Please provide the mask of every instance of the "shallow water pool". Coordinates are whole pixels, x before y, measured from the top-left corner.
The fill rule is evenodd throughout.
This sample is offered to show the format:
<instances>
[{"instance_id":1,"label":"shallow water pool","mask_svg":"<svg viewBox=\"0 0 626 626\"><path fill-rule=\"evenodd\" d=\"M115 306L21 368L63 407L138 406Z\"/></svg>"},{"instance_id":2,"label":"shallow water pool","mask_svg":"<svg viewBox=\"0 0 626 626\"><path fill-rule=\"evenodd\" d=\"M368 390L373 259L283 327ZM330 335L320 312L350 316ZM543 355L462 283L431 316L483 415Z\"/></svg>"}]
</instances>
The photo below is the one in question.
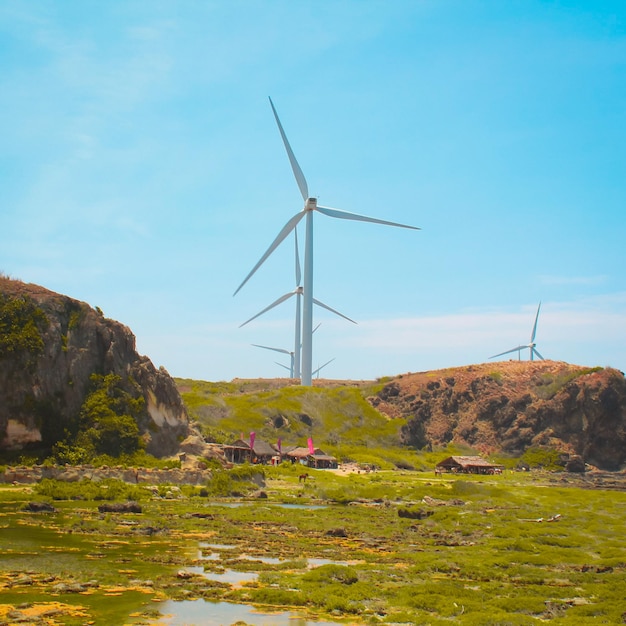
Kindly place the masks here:
<instances>
[{"instance_id":1,"label":"shallow water pool","mask_svg":"<svg viewBox=\"0 0 626 626\"><path fill-rule=\"evenodd\" d=\"M258 626L342 626L339 622L317 621L307 619L291 611L272 613L263 613L248 605L222 602L214 603L203 600L193 600L191 601L168 601L161 603L158 607L164 617L153 623L165 626L228 626L239 621Z\"/></svg>"}]
</instances>

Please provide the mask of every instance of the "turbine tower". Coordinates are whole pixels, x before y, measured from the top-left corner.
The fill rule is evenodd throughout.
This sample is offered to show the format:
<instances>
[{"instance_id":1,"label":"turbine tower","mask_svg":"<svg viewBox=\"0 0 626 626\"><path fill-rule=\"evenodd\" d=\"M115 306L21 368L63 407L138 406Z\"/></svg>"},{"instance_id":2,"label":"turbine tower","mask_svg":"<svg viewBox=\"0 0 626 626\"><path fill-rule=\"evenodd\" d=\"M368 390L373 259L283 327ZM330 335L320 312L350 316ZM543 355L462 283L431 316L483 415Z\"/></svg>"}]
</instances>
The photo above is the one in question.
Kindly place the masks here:
<instances>
[{"instance_id":1,"label":"turbine tower","mask_svg":"<svg viewBox=\"0 0 626 626\"><path fill-rule=\"evenodd\" d=\"M243 323L239 327L241 328L258 317L292 297L296 295L295 331L294 344L294 348L293 352L289 352L283 349L273 348L251 344L257 347L263 347L281 352L286 353L291 355L291 378L301 379L301 346L302 348L301 333L302 322L301 319L301 301L304 289L301 285L301 272L300 268L297 229L294 228L295 242L295 268L296 288L280 297L271 304ZM317 299L313 298L313 303L355 324L355 321L332 308Z\"/></svg>"},{"instance_id":2,"label":"turbine tower","mask_svg":"<svg viewBox=\"0 0 626 626\"><path fill-rule=\"evenodd\" d=\"M270 246L233 294L235 295L302 219L306 216L305 225L305 240L302 331L302 385L311 386L312 382L312 371L313 299L313 213L318 212L334 218L368 222L417 230L421 230L416 227L356 214L316 204L318 199L309 196L307 182L288 141L273 103L270 97L270 104L298 186L305 204L303 209L291 218L284 226Z\"/></svg>"},{"instance_id":3,"label":"turbine tower","mask_svg":"<svg viewBox=\"0 0 626 626\"><path fill-rule=\"evenodd\" d=\"M488 358L493 358L518 351L518 359L521 360L521 351L527 348L529 349L530 357L530 361L532 361L535 354L539 359L544 360L544 358L536 349L535 339L539 314L541 305L540 301L537 311L529 343L524 345L520 345L514 348L498 354L494 355Z\"/></svg>"}]
</instances>

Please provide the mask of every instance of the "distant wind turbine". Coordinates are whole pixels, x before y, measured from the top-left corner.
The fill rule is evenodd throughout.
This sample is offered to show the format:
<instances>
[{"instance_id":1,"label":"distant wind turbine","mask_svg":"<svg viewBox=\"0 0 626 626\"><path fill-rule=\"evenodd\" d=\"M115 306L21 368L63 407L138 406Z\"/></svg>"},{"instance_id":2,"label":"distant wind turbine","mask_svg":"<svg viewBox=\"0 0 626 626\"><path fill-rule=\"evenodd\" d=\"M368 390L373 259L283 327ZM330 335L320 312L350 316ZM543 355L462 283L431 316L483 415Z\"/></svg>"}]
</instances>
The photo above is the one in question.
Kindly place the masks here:
<instances>
[{"instance_id":1,"label":"distant wind turbine","mask_svg":"<svg viewBox=\"0 0 626 626\"><path fill-rule=\"evenodd\" d=\"M272 253L296 226L305 215L306 225L304 267L302 339L302 385L308 386L312 385L312 351L313 317L312 310L314 301L313 296L313 215L315 211L334 218L368 222L405 228L419 230L415 227L347 212L317 204L317 199L309 196L307 182L288 141L273 103L270 97L270 104L298 186L305 204L303 209L291 218L285 225L267 250L236 290L234 296L238 292Z\"/></svg>"},{"instance_id":2,"label":"distant wind turbine","mask_svg":"<svg viewBox=\"0 0 626 626\"><path fill-rule=\"evenodd\" d=\"M301 319L301 299L304 290L301 284L301 272L300 265L297 233L297 229L294 226L295 244L295 268L296 288L280 297L271 304L243 323L239 327L241 328L258 317L292 297L296 296L294 351L289 353L283 349L268 348L292 355L291 356L291 378L301 379L301 346L302 348L301 333L302 322ZM317 299L313 298L313 303L355 324L355 321L332 308Z\"/></svg>"},{"instance_id":3,"label":"distant wind turbine","mask_svg":"<svg viewBox=\"0 0 626 626\"><path fill-rule=\"evenodd\" d=\"M540 301L537 311L529 343L524 345L520 345L514 348L498 354L494 355L488 358L494 358L518 351L518 359L521 359L521 351L525 349L529 349L530 359L532 362L535 354L539 359L544 360L544 358L536 349L535 339L539 314L541 305Z\"/></svg>"},{"instance_id":4,"label":"distant wind turbine","mask_svg":"<svg viewBox=\"0 0 626 626\"><path fill-rule=\"evenodd\" d=\"M312 372L312 376L317 376L318 379L319 377L319 372L325 367L331 363L336 359L334 358L328 361L322 365ZM286 366L278 362L274 362L278 365L284 369L285 369L289 370L290 369Z\"/></svg>"},{"instance_id":5,"label":"distant wind turbine","mask_svg":"<svg viewBox=\"0 0 626 626\"><path fill-rule=\"evenodd\" d=\"M276 362L276 364L285 369L289 370L290 374L290 378L293 379L294 377L295 355L293 351L289 351L285 349L267 346L256 344L252 344L253 346L289 355L290 357L290 366L288 367L280 363Z\"/></svg>"}]
</instances>

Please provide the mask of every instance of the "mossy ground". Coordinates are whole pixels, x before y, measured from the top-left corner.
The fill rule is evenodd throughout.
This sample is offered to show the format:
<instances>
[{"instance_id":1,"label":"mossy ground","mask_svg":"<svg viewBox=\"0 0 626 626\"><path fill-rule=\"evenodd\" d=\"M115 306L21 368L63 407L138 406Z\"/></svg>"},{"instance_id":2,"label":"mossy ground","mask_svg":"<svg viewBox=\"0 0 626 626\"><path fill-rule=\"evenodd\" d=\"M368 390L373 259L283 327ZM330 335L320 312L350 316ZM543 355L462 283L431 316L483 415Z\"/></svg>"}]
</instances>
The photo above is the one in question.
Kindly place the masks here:
<instances>
[{"instance_id":1,"label":"mossy ground","mask_svg":"<svg viewBox=\"0 0 626 626\"><path fill-rule=\"evenodd\" d=\"M267 499L221 500L200 496L200 489L183 489L177 499L156 498L146 490L140 514L99 513L97 501L53 501L56 513L27 513L22 510L26 502L43 498L29 488L14 486L0 488L0 623L50 624L152 624L159 600L199 598L298 609L329 619L351 623L504 625L549 623L553 625L620 624L625 613L626 559L623 531L626 520L626 492L582 488L564 474L506 472L500 476L471 477L435 476L428 472L385 471L344 475L311 469L306 483L298 482L301 466L267 468ZM258 579L235 587L209 577L226 570L258 572ZM190 567L203 568L205 575L196 574L178 575ZM324 565L312 570L307 559L323 559ZM401 509L414 517L399 516Z\"/></svg>"}]
</instances>

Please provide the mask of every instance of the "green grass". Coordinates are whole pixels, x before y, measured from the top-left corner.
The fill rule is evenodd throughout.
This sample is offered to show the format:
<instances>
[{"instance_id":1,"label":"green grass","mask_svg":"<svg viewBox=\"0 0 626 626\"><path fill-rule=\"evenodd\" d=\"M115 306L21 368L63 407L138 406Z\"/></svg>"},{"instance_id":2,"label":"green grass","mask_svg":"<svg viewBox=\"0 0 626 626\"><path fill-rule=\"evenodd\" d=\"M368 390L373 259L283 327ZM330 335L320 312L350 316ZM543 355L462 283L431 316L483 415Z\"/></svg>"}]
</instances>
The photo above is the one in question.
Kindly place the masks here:
<instances>
[{"instance_id":1,"label":"green grass","mask_svg":"<svg viewBox=\"0 0 626 626\"><path fill-rule=\"evenodd\" d=\"M358 388L348 386L332 388L310 388L298 386L287 386L271 389L258 383L214 383L186 380L176 380L184 401L191 415L198 423L203 432L220 442L228 441L254 430L258 437L274 443L279 437L287 444L297 445L304 444L311 435L318 447L329 448L349 441L353 447L370 448L397 448L400 444L399 431L405 423L404 419L388 419L375 410L366 399L380 388L381 384Z\"/></svg>"},{"instance_id":2,"label":"green grass","mask_svg":"<svg viewBox=\"0 0 626 626\"><path fill-rule=\"evenodd\" d=\"M58 513L36 514L22 512L25 502L40 497L28 488L0 487L0 567L1 605L56 601L82 606L83 616L62 615L57 624L155 623L147 617L156 598L221 600L299 609L332 621L344 619L354 624L528 624L576 625L621 623L626 575L626 547L622 539L626 515L626 492L576 488L559 482L553 473L507 473L497 476L436 477L433 473L389 470L343 476L332 472L311 470L308 482L298 483L299 466L265 467L267 500L239 498L240 506L230 507L231 497L201 496L199 487L182 490L179 498L143 497L141 515L99 514L97 500L53 500ZM177 570L200 564L208 574L228 569L259 572L258 581L237 588L199 576L179 580ZM99 585L85 594L53 593L54 585L64 582L84 583L95 579ZM243 484L257 468L245 466L229 476L230 482ZM200 547L201 542L234 546L216 549L222 558L198 560L215 550ZM397 513L402 508L433 513L422 519L403 518ZM327 560L317 570L306 567L310 557ZM325 506L321 508L282 508L278 503ZM262 562L266 556L281 558L278 562ZM109 593L120 593L112 603ZM30 584L18 583L29 576Z\"/></svg>"}]
</instances>

